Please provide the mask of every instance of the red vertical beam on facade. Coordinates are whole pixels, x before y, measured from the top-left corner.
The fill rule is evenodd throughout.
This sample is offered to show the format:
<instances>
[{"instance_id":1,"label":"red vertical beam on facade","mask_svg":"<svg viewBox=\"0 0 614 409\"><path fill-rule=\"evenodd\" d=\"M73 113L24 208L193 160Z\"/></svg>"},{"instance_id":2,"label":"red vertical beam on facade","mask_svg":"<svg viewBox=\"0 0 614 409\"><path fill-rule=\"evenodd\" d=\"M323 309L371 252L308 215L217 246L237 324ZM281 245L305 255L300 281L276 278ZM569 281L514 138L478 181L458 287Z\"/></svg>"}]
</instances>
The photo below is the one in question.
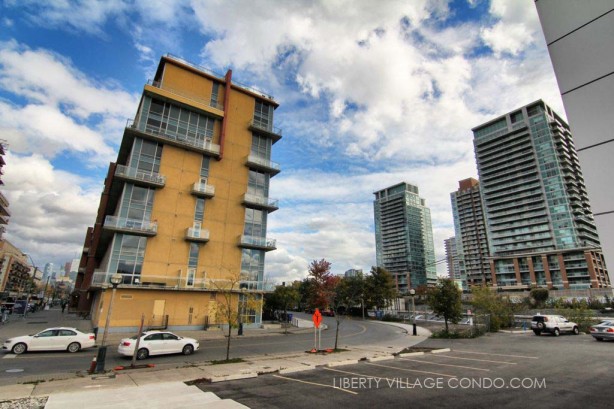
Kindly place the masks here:
<instances>
[{"instance_id":1,"label":"red vertical beam on facade","mask_svg":"<svg viewBox=\"0 0 614 409\"><path fill-rule=\"evenodd\" d=\"M111 163L105 180L105 184L98 210L95 226L92 231L89 251L87 255L86 270L80 288L80 295L78 303L78 310L81 311L89 310L92 300L87 295L91 285L95 268L97 268L96 251L102 233L102 229L107 208L116 167L116 163Z\"/></svg>"},{"instance_id":2,"label":"red vertical beam on facade","mask_svg":"<svg viewBox=\"0 0 614 409\"><path fill-rule=\"evenodd\" d=\"M549 266L547 256L543 255L542 258L542 263L544 270L546 281L546 283L549 289L553 289L553 284Z\"/></svg>"},{"instance_id":3,"label":"red vertical beam on facade","mask_svg":"<svg viewBox=\"0 0 614 409\"><path fill-rule=\"evenodd\" d=\"M224 106L224 116L222 120L222 126L220 138L220 148L219 161L223 158L225 138L229 112L229 100L231 91L232 81L231 83L232 75L232 70L228 70L225 76Z\"/></svg>"},{"instance_id":4,"label":"red vertical beam on facade","mask_svg":"<svg viewBox=\"0 0 614 409\"><path fill-rule=\"evenodd\" d=\"M595 269L594 260L590 251L585 251L584 255L585 257L589 273L591 285L591 288L599 288L599 281L596 274Z\"/></svg>"},{"instance_id":5,"label":"red vertical beam on facade","mask_svg":"<svg viewBox=\"0 0 614 409\"><path fill-rule=\"evenodd\" d=\"M568 289L569 287L569 283L566 270L563 254L559 254L558 257L560 271L564 289Z\"/></svg>"},{"instance_id":6,"label":"red vertical beam on facade","mask_svg":"<svg viewBox=\"0 0 614 409\"><path fill-rule=\"evenodd\" d=\"M537 283L535 271L532 257L526 257L529 270L531 285L536 285Z\"/></svg>"},{"instance_id":7,"label":"red vertical beam on facade","mask_svg":"<svg viewBox=\"0 0 614 409\"><path fill-rule=\"evenodd\" d=\"M513 261L514 271L515 273L516 285L522 285L522 281L520 271L518 258L514 258Z\"/></svg>"}]
</instances>

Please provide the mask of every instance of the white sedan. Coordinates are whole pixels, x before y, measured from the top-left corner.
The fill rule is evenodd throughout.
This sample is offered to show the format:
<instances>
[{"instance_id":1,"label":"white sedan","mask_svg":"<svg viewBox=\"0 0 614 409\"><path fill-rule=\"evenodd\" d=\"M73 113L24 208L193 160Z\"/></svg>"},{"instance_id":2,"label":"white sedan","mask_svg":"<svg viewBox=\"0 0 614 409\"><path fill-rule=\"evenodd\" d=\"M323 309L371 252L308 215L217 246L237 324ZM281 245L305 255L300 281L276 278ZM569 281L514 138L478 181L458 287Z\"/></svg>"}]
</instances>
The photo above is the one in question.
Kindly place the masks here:
<instances>
[{"instance_id":1,"label":"white sedan","mask_svg":"<svg viewBox=\"0 0 614 409\"><path fill-rule=\"evenodd\" d=\"M60 327L46 329L34 335L28 335L10 338L4 342L2 349L10 351L16 354L21 354L27 351L44 351L65 350L72 353L78 352L80 349L94 347L95 345L95 337L94 333L84 333L74 328Z\"/></svg>"},{"instance_id":2,"label":"white sedan","mask_svg":"<svg viewBox=\"0 0 614 409\"><path fill-rule=\"evenodd\" d=\"M186 355L190 355L199 348L199 342L192 338L184 338L170 332L154 331L148 331L142 333L139 343L138 350L136 355L137 359L145 359L150 355L157 355L179 353ZM118 354L126 356L133 356L135 351L137 340L137 335L129 338L125 338L120 341L118 348Z\"/></svg>"}]
</instances>

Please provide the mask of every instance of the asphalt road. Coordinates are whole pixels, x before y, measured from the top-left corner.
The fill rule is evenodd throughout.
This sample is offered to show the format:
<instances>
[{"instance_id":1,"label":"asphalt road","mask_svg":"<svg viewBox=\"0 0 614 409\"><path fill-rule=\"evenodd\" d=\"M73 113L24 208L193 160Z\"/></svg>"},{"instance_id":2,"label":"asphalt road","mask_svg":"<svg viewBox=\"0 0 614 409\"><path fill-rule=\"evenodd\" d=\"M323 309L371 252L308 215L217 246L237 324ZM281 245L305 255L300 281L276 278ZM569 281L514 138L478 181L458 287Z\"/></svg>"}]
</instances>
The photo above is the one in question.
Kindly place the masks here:
<instances>
[{"instance_id":1,"label":"asphalt road","mask_svg":"<svg viewBox=\"0 0 614 409\"><path fill-rule=\"evenodd\" d=\"M610 408L614 397L612 368L614 364L614 342L597 342L587 335L561 337L506 334L499 333L471 340L428 340L419 346L450 347L451 352L368 363L369 362L284 375L271 374L252 379L214 384L200 384L199 389L213 392L223 398L231 398L251 408L337 408L341 407L362 408L408 408L525 408L529 407Z\"/></svg>"},{"instance_id":2,"label":"asphalt road","mask_svg":"<svg viewBox=\"0 0 614 409\"><path fill-rule=\"evenodd\" d=\"M18 356L7 352L0 353L0 385L13 384L20 378L30 376L39 376L42 380L53 376L54 374L83 372L89 369L92 360L97 354L97 348L92 348L73 354L62 352L29 352ZM309 350L314 346L313 332L308 332L273 335L258 337L232 337L231 342L230 358L234 358L283 353L292 353ZM340 326L339 339L339 346L353 346L384 342L402 337L405 333L401 329L375 322L358 320L344 320ZM160 368L174 368L214 360L222 360L226 358L226 339L206 339L200 340L200 350L191 356L175 355L154 356L138 363L153 364ZM117 366L131 364L131 359L119 355L115 344L110 344L107 351L106 369L111 369ZM334 347L335 327L335 318L324 317L324 322L329 325L329 329L322 332L321 347L326 348Z\"/></svg>"}]
</instances>

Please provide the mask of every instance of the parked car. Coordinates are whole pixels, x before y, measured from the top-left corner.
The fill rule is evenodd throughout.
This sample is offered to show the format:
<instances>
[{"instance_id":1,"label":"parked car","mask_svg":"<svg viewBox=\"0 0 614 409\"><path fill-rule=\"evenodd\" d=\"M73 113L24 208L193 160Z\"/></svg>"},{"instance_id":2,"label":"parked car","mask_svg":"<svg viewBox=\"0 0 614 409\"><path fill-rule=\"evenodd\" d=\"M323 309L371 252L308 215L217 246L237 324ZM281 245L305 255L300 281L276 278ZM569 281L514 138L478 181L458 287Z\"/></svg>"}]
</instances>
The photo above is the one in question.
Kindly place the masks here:
<instances>
[{"instance_id":1,"label":"parked car","mask_svg":"<svg viewBox=\"0 0 614 409\"><path fill-rule=\"evenodd\" d=\"M534 315L531 322L531 327L535 335L541 335L542 332L553 334L555 336L559 336L561 332L569 332L576 335L579 334L579 329L578 324L571 322L564 317L559 315Z\"/></svg>"},{"instance_id":2,"label":"parked car","mask_svg":"<svg viewBox=\"0 0 614 409\"><path fill-rule=\"evenodd\" d=\"M326 316L333 317L335 316L335 312L332 310L328 309L326 310L322 310L321 313L322 316Z\"/></svg>"},{"instance_id":3,"label":"parked car","mask_svg":"<svg viewBox=\"0 0 614 409\"><path fill-rule=\"evenodd\" d=\"M72 353L78 352L80 349L95 347L95 337L94 333L84 333L74 328L61 327L46 329L34 335L28 335L10 338L4 342L2 349L10 351L16 354L21 354L27 351L42 351L65 350Z\"/></svg>"},{"instance_id":4,"label":"parked car","mask_svg":"<svg viewBox=\"0 0 614 409\"><path fill-rule=\"evenodd\" d=\"M607 320L602 322L597 325L590 327L590 332L593 337L598 341L602 341L605 339L614 339L614 321L610 320Z\"/></svg>"},{"instance_id":5,"label":"parked car","mask_svg":"<svg viewBox=\"0 0 614 409\"><path fill-rule=\"evenodd\" d=\"M163 331L147 331L142 333L139 343L139 348L136 354L137 359L145 359L151 355L155 355L181 353L185 355L189 355L199 349L199 343L196 339L179 336L171 332ZM135 352L137 335L129 338L125 338L120 341L118 348L118 354L132 357Z\"/></svg>"}]
</instances>

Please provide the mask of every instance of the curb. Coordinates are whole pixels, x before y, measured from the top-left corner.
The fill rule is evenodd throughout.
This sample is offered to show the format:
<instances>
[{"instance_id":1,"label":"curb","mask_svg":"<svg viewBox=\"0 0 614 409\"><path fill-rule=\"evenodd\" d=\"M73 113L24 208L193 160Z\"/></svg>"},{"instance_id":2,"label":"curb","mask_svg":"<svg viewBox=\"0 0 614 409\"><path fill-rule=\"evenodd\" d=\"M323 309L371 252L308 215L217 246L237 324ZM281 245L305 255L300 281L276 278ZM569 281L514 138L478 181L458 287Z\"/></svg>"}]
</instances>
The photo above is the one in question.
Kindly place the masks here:
<instances>
[{"instance_id":1,"label":"curb","mask_svg":"<svg viewBox=\"0 0 614 409\"><path fill-rule=\"evenodd\" d=\"M432 350L431 353L434 354L449 352L451 352L451 349L449 348L443 348L445 349L440 349Z\"/></svg>"},{"instance_id":2,"label":"curb","mask_svg":"<svg viewBox=\"0 0 614 409\"><path fill-rule=\"evenodd\" d=\"M380 361L393 360L395 357L392 355L388 355L390 356L380 356L368 358L365 360L368 362L376 362Z\"/></svg>"},{"instance_id":3,"label":"curb","mask_svg":"<svg viewBox=\"0 0 614 409\"><path fill-rule=\"evenodd\" d=\"M424 352L411 352L409 353L402 353L398 355L398 356L402 358L404 357L419 356L424 355Z\"/></svg>"},{"instance_id":4,"label":"curb","mask_svg":"<svg viewBox=\"0 0 614 409\"><path fill-rule=\"evenodd\" d=\"M325 365L327 367L334 367L348 365L354 364L358 364L359 361L356 359L350 359L348 360L340 361L330 362Z\"/></svg>"}]
</instances>

